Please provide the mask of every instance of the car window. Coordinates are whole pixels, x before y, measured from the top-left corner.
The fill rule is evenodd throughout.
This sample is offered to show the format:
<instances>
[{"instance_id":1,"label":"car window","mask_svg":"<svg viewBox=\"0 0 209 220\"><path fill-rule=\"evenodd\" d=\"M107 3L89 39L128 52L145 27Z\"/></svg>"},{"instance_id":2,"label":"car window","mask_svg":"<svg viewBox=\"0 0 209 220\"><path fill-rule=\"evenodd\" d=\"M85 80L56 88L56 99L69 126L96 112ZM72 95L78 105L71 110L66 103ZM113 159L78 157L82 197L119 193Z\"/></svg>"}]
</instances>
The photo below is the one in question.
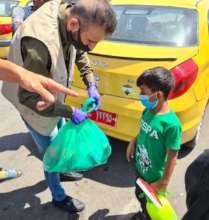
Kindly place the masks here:
<instances>
[{"instance_id":1,"label":"car window","mask_svg":"<svg viewBox=\"0 0 209 220\"><path fill-rule=\"evenodd\" d=\"M8 0L1 0L0 3L0 16L11 16L13 7L15 7L18 3L18 1Z\"/></svg>"},{"instance_id":2,"label":"car window","mask_svg":"<svg viewBox=\"0 0 209 220\"><path fill-rule=\"evenodd\" d=\"M196 10L183 8L171 7L142 6L136 6L124 5L122 6L113 6L116 13L118 24L116 30L111 37L108 38L108 40L129 42L132 43L138 43L152 45L159 45L181 47L189 46L193 46L198 44L198 18Z\"/></svg>"}]
</instances>

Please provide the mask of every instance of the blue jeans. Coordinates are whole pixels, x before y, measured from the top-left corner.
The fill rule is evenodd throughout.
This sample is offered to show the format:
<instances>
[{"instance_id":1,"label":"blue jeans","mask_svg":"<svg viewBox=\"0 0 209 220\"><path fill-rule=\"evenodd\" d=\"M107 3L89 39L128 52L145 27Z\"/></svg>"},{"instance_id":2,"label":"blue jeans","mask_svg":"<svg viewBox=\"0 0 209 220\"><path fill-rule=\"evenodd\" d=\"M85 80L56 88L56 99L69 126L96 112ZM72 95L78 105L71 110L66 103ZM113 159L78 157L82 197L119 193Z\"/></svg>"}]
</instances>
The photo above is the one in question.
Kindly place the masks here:
<instances>
[{"instance_id":1,"label":"blue jeans","mask_svg":"<svg viewBox=\"0 0 209 220\"><path fill-rule=\"evenodd\" d=\"M62 118L54 129L49 136L45 136L40 134L24 121L34 140L41 155L43 157L46 150L50 144L52 140L56 137L57 134L59 129L65 124L65 120L66 119ZM51 173L44 171L45 175L46 182L52 194L53 199L57 201L62 201L66 196L66 195L63 188L60 183L60 177L59 173Z\"/></svg>"}]
</instances>

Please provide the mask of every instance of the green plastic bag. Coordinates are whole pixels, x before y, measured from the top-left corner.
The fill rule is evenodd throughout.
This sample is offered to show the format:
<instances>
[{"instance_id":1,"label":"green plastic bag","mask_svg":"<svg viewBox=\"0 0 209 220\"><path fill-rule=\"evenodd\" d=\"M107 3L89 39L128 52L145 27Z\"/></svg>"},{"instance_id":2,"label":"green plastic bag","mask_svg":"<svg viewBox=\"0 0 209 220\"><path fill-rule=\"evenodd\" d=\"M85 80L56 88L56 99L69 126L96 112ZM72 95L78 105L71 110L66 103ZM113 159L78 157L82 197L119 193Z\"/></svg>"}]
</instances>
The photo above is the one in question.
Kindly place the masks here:
<instances>
[{"instance_id":1,"label":"green plastic bag","mask_svg":"<svg viewBox=\"0 0 209 220\"><path fill-rule=\"evenodd\" d=\"M178 220L178 218L175 212L170 203L166 197L165 193L158 193L158 198L160 201L162 205L162 207L161 208L157 208L152 202L151 200L147 199L147 203L146 205L147 211L152 220Z\"/></svg>"},{"instance_id":2,"label":"green plastic bag","mask_svg":"<svg viewBox=\"0 0 209 220\"><path fill-rule=\"evenodd\" d=\"M70 121L65 124L60 130L58 134L52 142L45 153L43 160L44 162L44 169L49 172L60 172L81 171L88 170L96 166L101 165L106 163L108 159L111 154L111 147L109 142L106 136L103 132L94 122L89 119L87 119L81 123L77 125ZM82 110L87 112L91 112L95 107L95 103L93 99L87 99L83 106Z\"/></svg>"}]
</instances>

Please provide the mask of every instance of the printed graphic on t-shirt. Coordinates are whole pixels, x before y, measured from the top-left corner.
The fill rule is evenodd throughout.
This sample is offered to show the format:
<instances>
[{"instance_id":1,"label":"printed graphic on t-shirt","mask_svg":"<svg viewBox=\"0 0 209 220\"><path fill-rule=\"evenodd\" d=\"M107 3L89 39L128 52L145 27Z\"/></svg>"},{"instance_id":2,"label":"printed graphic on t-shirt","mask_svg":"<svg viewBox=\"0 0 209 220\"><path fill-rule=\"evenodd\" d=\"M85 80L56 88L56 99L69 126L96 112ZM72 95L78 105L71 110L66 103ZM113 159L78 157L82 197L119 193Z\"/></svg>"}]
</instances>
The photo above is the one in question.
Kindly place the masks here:
<instances>
[{"instance_id":1,"label":"printed graphic on t-shirt","mask_svg":"<svg viewBox=\"0 0 209 220\"><path fill-rule=\"evenodd\" d=\"M147 122L142 119L141 122L141 129L152 138L152 137L157 140L159 139L159 137L157 131L150 126Z\"/></svg>"},{"instance_id":2,"label":"printed graphic on t-shirt","mask_svg":"<svg viewBox=\"0 0 209 220\"><path fill-rule=\"evenodd\" d=\"M143 173L147 172L150 168L152 168L151 160L150 160L147 150L144 145L137 145L137 149L138 148L136 152L136 160L139 161L140 165L141 168Z\"/></svg>"}]
</instances>

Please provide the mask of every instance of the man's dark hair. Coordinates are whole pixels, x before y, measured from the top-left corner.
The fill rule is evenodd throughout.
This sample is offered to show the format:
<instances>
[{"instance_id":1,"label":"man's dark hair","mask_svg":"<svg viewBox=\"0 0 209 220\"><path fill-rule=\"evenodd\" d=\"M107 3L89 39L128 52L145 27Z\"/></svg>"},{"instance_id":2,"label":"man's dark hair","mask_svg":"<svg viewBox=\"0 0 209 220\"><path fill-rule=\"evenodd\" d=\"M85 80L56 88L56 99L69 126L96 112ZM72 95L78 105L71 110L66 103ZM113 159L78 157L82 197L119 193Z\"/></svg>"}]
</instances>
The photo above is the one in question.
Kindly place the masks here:
<instances>
[{"instance_id":1,"label":"man's dark hair","mask_svg":"<svg viewBox=\"0 0 209 220\"><path fill-rule=\"evenodd\" d=\"M87 28L89 24L90 25L96 25L104 28L104 31L106 35L110 35L111 34L115 31L117 23L116 16L112 8L109 0L78 0L73 6L71 9L70 14L72 16L76 16L80 20L82 29L83 28Z\"/></svg>"},{"instance_id":2,"label":"man's dark hair","mask_svg":"<svg viewBox=\"0 0 209 220\"><path fill-rule=\"evenodd\" d=\"M139 87L143 85L147 86L152 92L161 91L163 92L165 100L166 99L167 99L170 92L174 85L174 79L172 75L169 70L163 67L156 67L144 71L138 78L137 81L137 86Z\"/></svg>"}]
</instances>

